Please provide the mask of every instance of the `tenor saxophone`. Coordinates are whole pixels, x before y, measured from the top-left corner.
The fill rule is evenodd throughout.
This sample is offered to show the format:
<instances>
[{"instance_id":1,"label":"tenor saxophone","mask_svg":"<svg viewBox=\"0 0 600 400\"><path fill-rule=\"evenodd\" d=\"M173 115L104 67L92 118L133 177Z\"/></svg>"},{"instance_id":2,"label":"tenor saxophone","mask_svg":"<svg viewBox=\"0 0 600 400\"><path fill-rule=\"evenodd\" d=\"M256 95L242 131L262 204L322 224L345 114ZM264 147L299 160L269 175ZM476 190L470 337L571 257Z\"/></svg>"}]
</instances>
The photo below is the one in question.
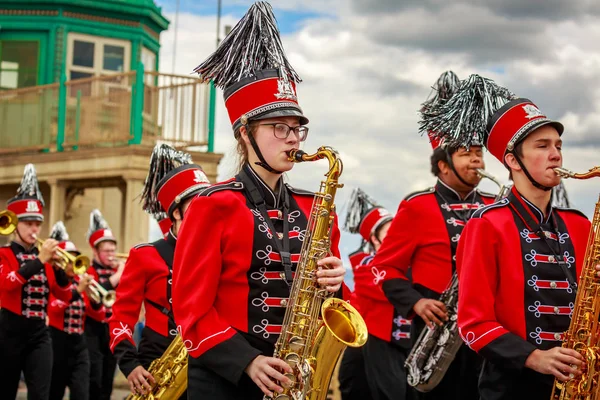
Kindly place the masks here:
<instances>
[{"instance_id":1,"label":"tenor saxophone","mask_svg":"<svg viewBox=\"0 0 600 400\"><path fill-rule=\"evenodd\" d=\"M145 394L130 394L125 400L178 400L187 388L188 354L184 343L180 334L178 334L171 343L161 357L153 361L147 370L154 378L156 383L152 385L151 390Z\"/></svg>"},{"instance_id":2,"label":"tenor saxophone","mask_svg":"<svg viewBox=\"0 0 600 400\"><path fill-rule=\"evenodd\" d=\"M436 325L430 329L426 327L421 331L404 364L407 371L407 383L420 392L428 392L432 390L440 383L463 343L458 331L457 320L458 296L458 277L455 271L450 282L438 300L446 306L448 318L441 326ZM499 186L499 191L495 199L497 201L505 197L510 191L510 186L503 185L492 175L481 169L476 170L480 177L490 179Z\"/></svg>"},{"instance_id":3,"label":"tenor saxophone","mask_svg":"<svg viewBox=\"0 0 600 400\"><path fill-rule=\"evenodd\" d=\"M315 154L309 155L300 150L294 150L289 153L290 161L299 162L325 159L329 160L329 170L316 195L311 210L307 230L284 318L281 334L275 346L274 357L284 360L294 372L285 376L292 381L291 385L284 387L283 393L274 395L274 400L325 400L329 385L334 369L343 350L347 347L360 347L366 342L368 335L365 322L357 311L346 302L333 297L331 293L320 287L314 279L318 269L317 261L330 254L331 238L335 209L334 200L337 189L343 186L337 182L342 172L342 163L335 151L329 147L320 147Z\"/></svg>"},{"instance_id":4,"label":"tenor saxophone","mask_svg":"<svg viewBox=\"0 0 600 400\"><path fill-rule=\"evenodd\" d=\"M576 350L585 358L586 366L581 376L576 376L565 382L555 379L551 400L595 400L600 399L600 339L599 335L600 293L600 279L597 275L595 267L600 263L600 197L596 204L591 226L584 262L579 280L575 304L569 328L564 337L562 347ZM555 169L558 175L564 178L587 179L594 177L600 177L600 167L595 167L584 173L578 174L562 168Z\"/></svg>"}]
</instances>

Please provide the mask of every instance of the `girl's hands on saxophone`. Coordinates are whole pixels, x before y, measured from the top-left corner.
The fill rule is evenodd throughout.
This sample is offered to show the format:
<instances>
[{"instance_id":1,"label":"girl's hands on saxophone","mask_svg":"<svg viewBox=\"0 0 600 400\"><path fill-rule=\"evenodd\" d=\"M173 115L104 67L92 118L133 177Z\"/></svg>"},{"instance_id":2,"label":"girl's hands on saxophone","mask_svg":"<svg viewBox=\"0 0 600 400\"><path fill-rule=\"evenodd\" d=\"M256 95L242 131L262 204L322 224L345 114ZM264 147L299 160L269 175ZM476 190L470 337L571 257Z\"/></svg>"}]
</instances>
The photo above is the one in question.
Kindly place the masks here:
<instances>
[{"instance_id":1,"label":"girl's hands on saxophone","mask_svg":"<svg viewBox=\"0 0 600 400\"><path fill-rule=\"evenodd\" d=\"M140 365L135 368L129 375L127 378L132 393L139 394L147 394L152 388L151 384L155 384L155 379L144 367Z\"/></svg>"},{"instance_id":2,"label":"girl's hands on saxophone","mask_svg":"<svg viewBox=\"0 0 600 400\"><path fill-rule=\"evenodd\" d=\"M273 392L282 393L284 389L279 385L276 382L286 386L291 385L291 380L278 371L284 371L284 373L290 374L294 373L292 369L285 361L276 358L259 355L250 362L245 371L252 380L262 391L266 395L273 398Z\"/></svg>"},{"instance_id":3,"label":"girl's hands on saxophone","mask_svg":"<svg viewBox=\"0 0 600 400\"><path fill-rule=\"evenodd\" d=\"M342 260L336 257L330 256L322 259L317 262L319 269L316 273L317 283L327 289L327 291L334 293L338 291L343 283L344 277L346 271L343 265Z\"/></svg>"},{"instance_id":4,"label":"girl's hands on saxophone","mask_svg":"<svg viewBox=\"0 0 600 400\"><path fill-rule=\"evenodd\" d=\"M585 363L583 356L575 350L561 347L555 347L548 350L542 350L536 349L526 358L525 366L542 374L551 375L561 381L566 381L582 374L583 367Z\"/></svg>"}]
</instances>

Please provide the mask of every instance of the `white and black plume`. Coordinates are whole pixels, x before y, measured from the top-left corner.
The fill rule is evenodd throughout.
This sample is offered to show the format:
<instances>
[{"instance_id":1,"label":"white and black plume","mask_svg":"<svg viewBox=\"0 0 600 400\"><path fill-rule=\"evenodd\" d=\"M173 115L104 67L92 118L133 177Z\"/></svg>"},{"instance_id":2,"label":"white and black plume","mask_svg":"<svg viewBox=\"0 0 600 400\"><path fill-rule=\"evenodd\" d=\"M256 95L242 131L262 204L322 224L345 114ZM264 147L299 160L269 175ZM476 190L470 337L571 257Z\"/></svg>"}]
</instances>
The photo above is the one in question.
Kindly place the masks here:
<instances>
[{"instance_id":1,"label":"white and black plume","mask_svg":"<svg viewBox=\"0 0 600 400\"><path fill-rule=\"evenodd\" d=\"M44 201L39 186L36 172L35 168L33 164L30 163L25 166L23 175L21 183L17 191L17 197L30 198L34 198L40 201L44 205Z\"/></svg>"},{"instance_id":2,"label":"white and black plume","mask_svg":"<svg viewBox=\"0 0 600 400\"><path fill-rule=\"evenodd\" d=\"M358 233L361 222L366 212L375 207L380 205L372 198L360 188L355 188L352 192L350 197L346 206L346 215L343 229L348 232L353 233Z\"/></svg>"},{"instance_id":3,"label":"white and black plume","mask_svg":"<svg viewBox=\"0 0 600 400\"><path fill-rule=\"evenodd\" d=\"M87 235L88 238L95 232L101 229L109 229L108 223L105 220L101 213L98 209L93 209L90 215L90 223Z\"/></svg>"},{"instance_id":4,"label":"white and black plume","mask_svg":"<svg viewBox=\"0 0 600 400\"><path fill-rule=\"evenodd\" d=\"M252 5L246 14L234 27L220 44L216 51L197 67L193 70L204 80L212 80L217 87L225 88L245 78L252 77L256 72L267 69L280 69L280 78L297 83L302 81L287 59L279 33L276 20L271 5L264 1L258 1Z\"/></svg>"},{"instance_id":5,"label":"white and black plume","mask_svg":"<svg viewBox=\"0 0 600 400\"><path fill-rule=\"evenodd\" d=\"M179 151L166 144L157 144L154 148L151 156L149 169L141 195L142 207L146 213L153 215L158 220L164 212L157 198L157 184L174 169L182 165L192 164L191 155L185 152Z\"/></svg>"},{"instance_id":6,"label":"white and black plume","mask_svg":"<svg viewBox=\"0 0 600 400\"><path fill-rule=\"evenodd\" d=\"M60 242L68 241L69 240L69 236L63 221L58 221L53 226L49 237Z\"/></svg>"}]
</instances>

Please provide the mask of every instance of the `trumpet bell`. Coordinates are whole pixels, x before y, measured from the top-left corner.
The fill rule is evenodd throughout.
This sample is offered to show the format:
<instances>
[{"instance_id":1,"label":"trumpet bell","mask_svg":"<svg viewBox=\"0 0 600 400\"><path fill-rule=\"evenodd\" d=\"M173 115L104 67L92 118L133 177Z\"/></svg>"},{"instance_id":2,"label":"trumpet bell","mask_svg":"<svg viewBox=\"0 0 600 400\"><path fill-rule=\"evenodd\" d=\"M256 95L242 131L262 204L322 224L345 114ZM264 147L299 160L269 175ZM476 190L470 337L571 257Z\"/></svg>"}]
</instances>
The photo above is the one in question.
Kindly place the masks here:
<instances>
[{"instance_id":1,"label":"trumpet bell","mask_svg":"<svg viewBox=\"0 0 600 400\"><path fill-rule=\"evenodd\" d=\"M114 305L116 298L116 292L113 290L109 290L111 291L107 291L105 295L103 296L102 301L103 305L108 308L112 307Z\"/></svg>"},{"instance_id":2,"label":"trumpet bell","mask_svg":"<svg viewBox=\"0 0 600 400\"><path fill-rule=\"evenodd\" d=\"M18 223L18 219L17 215L13 212L9 210L4 210L0 212L0 235L5 236L9 235L14 232L16 228Z\"/></svg>"},{"instance_id":3,"label":"trumpet bell","mask_svg":"<svg viewBox=\"0 0 600 400\"><path fill-rule=\"evenodd\" d=\"M88 257L83 255L79 255L74 259L73 264L73 272L77 275L82 275L86 272L90 265L90 261Z\"/></svg>"}]
</instances>

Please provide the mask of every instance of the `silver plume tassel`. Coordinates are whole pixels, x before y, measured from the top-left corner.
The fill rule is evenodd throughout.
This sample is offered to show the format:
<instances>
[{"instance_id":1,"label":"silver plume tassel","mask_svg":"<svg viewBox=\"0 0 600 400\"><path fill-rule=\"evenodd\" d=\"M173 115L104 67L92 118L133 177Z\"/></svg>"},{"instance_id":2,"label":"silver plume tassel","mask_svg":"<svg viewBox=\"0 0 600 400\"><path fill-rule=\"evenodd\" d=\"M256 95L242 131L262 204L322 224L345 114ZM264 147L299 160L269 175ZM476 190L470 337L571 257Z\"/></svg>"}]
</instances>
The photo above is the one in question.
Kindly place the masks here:
<instances>
[{"instance_id":1,"label":"silver plume tassel","mask_svg":"<svg viewBox=\"0 0 600 400\"><path fill-rule=\"evenodd\" d=\"M372 198L360 188L355 188L352 192L346 206L347 210L343 230L352 233L358 233L360 224L365 213L372 208L379 206L376 201Z\"/></svg>"},{"instance_id":2,"label":"silver plume tassel","mask_svg":"<svg viewBox=\"0 0 600 400\"><path fill-rule=\"evenodd\" d=\"M421 133L431 133L436 137L444 140L453 146L464 147L483 144L488 122L494 113L505 104L516 97L507 89L496 84L493 80L474 74L462 81L456 93L446 101L426 107L421 111L422 117L419 123L419 129Z\"/></svg>"},{"instance_id":3,"label":"silver plume tassel","mask_svg":"<svg viewBox=\"0 0 600 400\"><path fill-rule=\"evenodd\" d=\"M161 213L163 210L156 196L156 187L161 180L174 169L180 166L192 163L191 155L185 152L179 151L166 144L159 144L154 147L151 157L149 169L141 195L142 207L144 211L152 215Z\"/></svg>"},{"instance_id":4,"label":"silver plume tassel","mask_svg":"<svg viewBox=\"0 0 600 400\"><path fill-rule=\"evenodd\" d=\"M442 73L438 78L435 85L432 87L432 91L426 101L422 104L422 108L426 109L433 106L438 106L446 101L454 95L458 89L460 84L460 81L458 77L454 72L449 70Z\"/></svg>"},{"instance_id":5,"label":"silver plume tassel","mask_svg":"<svg viewBox=\"0 0 600 400\"><path fill-rule=\"evenodd\" d=\"M45 204L39 186L36 172L35 168L33 164L30 163L25 166L23 175L21 183L17 191L17 196L25 196L34 197L40 201L44 206Z\"/></svg>"},{"instance_id":6,"label":"silver plume tassel","mask_svg":"<svg viewBox=\"0 0 600 400\"><path fill-rule=\"evenodd\" d=\"M264 1L258 1L252 5L245 15L234 27L211 56L193 70L204 80L212 80L217 87L225 88L245 78L253 76L256 72L267 69L279 69L281 78L298 83L302 81L287 59L280 37L275 17L271 5Z\"/></svg>"},{"instance_id":7,"label":"silver plume tassel","mask_svg":"<svg viewBox=\"0 0 600 400\"><path fill-rule=\"evenodd\" d=\"M50 234L50 238L51 238L60 242L61 242L69 240L69 236L63 221L57 221L53 226Z\"/></svg>"}]
</instances>

